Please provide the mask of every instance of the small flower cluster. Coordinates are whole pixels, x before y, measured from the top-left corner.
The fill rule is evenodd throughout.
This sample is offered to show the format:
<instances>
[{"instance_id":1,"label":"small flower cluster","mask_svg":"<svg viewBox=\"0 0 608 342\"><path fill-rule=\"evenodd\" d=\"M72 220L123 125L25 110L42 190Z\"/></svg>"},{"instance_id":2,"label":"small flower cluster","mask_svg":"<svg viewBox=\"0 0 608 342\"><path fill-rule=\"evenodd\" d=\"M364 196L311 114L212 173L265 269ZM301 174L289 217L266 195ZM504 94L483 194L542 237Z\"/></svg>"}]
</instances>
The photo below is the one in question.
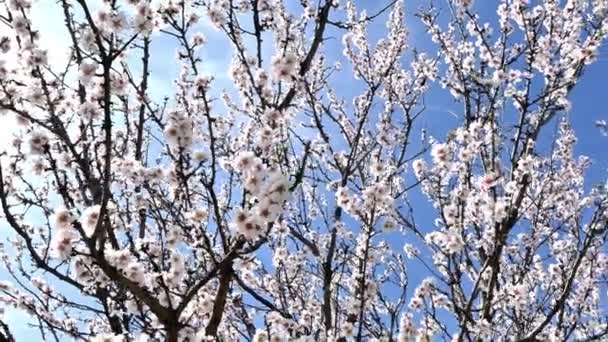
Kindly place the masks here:
<instances>
[{"instance_id":1,"label":"small flower cluster","mask_svg":"<svg viewBox=\"0 0 608 342\"><path fill-rule=\"evenodd\" d=\"M84 210L79 221L83 230L88 236L92 236L96 228L100 214L101 206L99 205L94 205Z\"/></svg>"},{"instance_id":2,"label":"small flower cluster","mask_svg":"<svg viewBox=\"0 0 608 342\"><path fill-rule=\"evenodd\" d=\"M286 53L288 54L274 56L272 60L272 68L273 78L278 81L293 81L297 71L297 56L291 53Z\"/></svg>"},{"instance_id":3,"label":"small flower cluster","mask_svg":"<svg viewBox=\"0 0 608 342\"><path fill-rule=\"evenodd\" d=\"M164 131L164 135L167 142L170 147L177 148L188 148L192 144L194 131L193 133L194 124L191 118L174 112L169 121L165 126Z\"/></svg>"},{"instance_id":4,"label":"small flower cluster","mask_svg":"<svg viewBox=\"0 0 608 342\"><path fill-rule=\"evenodd\" d=\"M438 246L448 254L452 254L460 252L463 248L465 244L463 239L460 233L455 229L449 229L445 231L436 231L426 234L425 240L429 243Z\"/></svg>"},{"instance_id":5,"label":"small flower cluster","mask_svg":"<svg viewBox=\"0 0 608 342\"><path fill-rule=\"evenodd\" d=\"M83 61L79 66L79 81L82 85L86 86L90 84L95 76L98 66L96 62Z\"/></svg>"},{"instance_id":6,"label":"small flower cluster","mask_svg":"<svg viewBox=\"0 0 608 342\"><path fill-rule=\"evenodd\" d=\"M113 33L120 33L128 28L127 16L122 12L114 10L108 7L102 8L96 13L96 20L98 28L104 35L109 35Z\"/></svg>"},{"instance_id":7,"label":"small flower cluster","mask_svg":"<svg viewBox=\"0 0 608 342\"><path fill-rule=\"evenodd\" d=\"M147 178L147 169L143 166L141 162L131 158L124 159L117 159L113 161L116 172L116 177L124 181L129 185L138 185L144 182Z\"/></svg>"},{"instance_id":8,"label":"small flower cluster","mask_svg":"<svg viewBox=\"0 0 608 342\"><path fill-rule=\"evenodd\" d=\"M55 232L50 244L53 257L63 260L67 259L71 254L73 247L73 245L77 237L76 233L72 226L74 219L70 211L64 208L57 208L52 216L54 224Z\"/></svg>"},{"instance_id":9,"label":"small flower cluster","mask_svg":"<svg viewBox=\"0 0 608 342\"><path fill-rule=\"evenodd\" d=\"M265 232L267 224L273 222L281 212L283 204L289 197L289 180L278 170L272 168L268 169L260 158L255 156L252 152L241 152L234 160L233 165L234 169L239 172L244 180L244 187L252 196L252 201L255 201L255 205L249 209L241 209L236 213L235 222L236 230L248 239L256 239Z\"/></svg>"},{"instance_id":10,"label":"small flower cluster","mask_svg":"<svg viewBox=\"0 0 608 342\"><path fill-rule=\"evenodd\" d=\"M403 314L399 322L399 333L397 339L400 342L408 342L413 341L415 337L417 332L414 324L412 315L408 313Z\"/></svg>"},{"instance_id":11,"label":"small flower cluster","mask_svg":"<svg viewBox=\"0 0 608 342\"><path fill-rule=\"evenodd\" d=\"M370 212L375 212L380 214L391 213L393 209L393 204L394 200L392 195L390 189L389 185L381 182L378 182L364 189L362 193L363 207L366 210Z\"/></svg>"},{"instance_id":12,"label":"small flower cluster","mask_svg":"<svg viewBox=\"0 0 608 342\"><path fill-rule=\"evenodd\" d=\"M139 1L135 5L135 9L136 15L133 20L133 27L136 31L140 32L145 35L149 35L154 29L158 27L158 19L155 14L155 12L147 1Z\"/></svg>"},{"instance_id":13,"label":"small flower cluster","mask_svg":"<svg viewBox=\"0 0 608 342\"><path fill-rule=\"evenodd\" d=\"M45 133L37 131L33 131L29 136L29 143L30 153L33 155L41 155L45 153L45 149L49 147L49 139Z\"/></svg>"}]
</instances>

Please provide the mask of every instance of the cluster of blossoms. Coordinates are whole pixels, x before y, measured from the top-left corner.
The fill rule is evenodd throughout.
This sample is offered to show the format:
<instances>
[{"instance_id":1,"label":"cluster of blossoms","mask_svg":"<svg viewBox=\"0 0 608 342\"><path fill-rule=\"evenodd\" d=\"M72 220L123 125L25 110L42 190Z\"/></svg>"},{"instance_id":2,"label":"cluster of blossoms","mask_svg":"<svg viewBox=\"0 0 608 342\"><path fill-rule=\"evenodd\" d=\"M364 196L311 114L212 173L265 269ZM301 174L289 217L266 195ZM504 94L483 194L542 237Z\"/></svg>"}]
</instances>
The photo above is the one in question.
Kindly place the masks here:
<instances>
[{"instance_id":1,"label":"cluster of blossoms","mask_svg":"<svg viewBox=\"0 0 608 342\"><path fill-rule=\"evenodd\" d=\"M45 133L41 132L32 132L29 137L29 145L30 153L35 155L38 154L45 154L45 148L48 148L49 143L49 139Z\"/></svg>"},{"instance_id":2,"label":"cluster of blossoms","mask_svg":"<svg viewBox=\"0 0 608 342\"><path fill-rule=\"evenodd\" d=\"M72 251L74 242L76 241L77 236L75 231L72 226L74 219L70 211L64 208L57 208L53 214L53 219L55 231L51 243L51 247L54 257L61 259L67 259L70 255Z\"/></svg>"},{"instance_id":3,"label":"cluster of blossoms","mask_svg":"<svg viewBox=\"0 0 608 342\"><path fill-rule=\"evenodd\" d=\"M80 64L79 69L79 82L85 86L89 85L93 79L96 75L96 73L98 66L97 64L93 62L84 61Z\"/></svg>"},{"instance_id":4,"label":"cluster of blossoms","mask_svg":"<svg viewBox=\"0 0 608 342\"><path fill-rule=\"evenodd\" d=\"M136 15L133 19L133 28L137 31L143 34L147 35L154 31L159 25L159 21L155 13L158 13L151 6L151 4L147 1L137 1L132 5L135 5L135 9Z\"/></svg>"},{"instance_id":5,"label":"cluster of blossoms","mask_svg":"<svg viewBox=\"0 0 608 342\"><path fill-rule=\"evenodd\" d=\"M289 198L289 181L278 169L268 168L260 158L255 156L252 152L242 152L234 159L233 166L237 172L239 172L244 180L244 187L252 198L248 201L253 204L249 209L240 209L236 214L234 223L237 233L242 235L246 238L252 240L262 236L267 230L267 225L275 221L281 212L284 202Z\"/></svg>"},{"instance_id":6,"label":"cluster of blossoms","mask_svg":"<svg viewBox=\"0 0 608 342\"><path fill-rule=\"evenodd\" d=\"M101 206L96 205L88 208L84 211L79 221L84 232L89 236L93 234L97 226L100 215Z\"/></svg>"},{"instance_id":7,"label":"cluster of blossoms","mask_svg":"<svg viewBox=\"0 0 608 342\"><path fill-rule=\"evenodd\" d=\"M293 54L288 53L288 54L273 57L272 62L272 68L273 78L278 81L280 80L285 81L292 81L296 75L297 69L297 57Z\"/></svg>"},{"instance_id":8,"label":"cluster of blossoms","mask_svg":"<svg viewBox=\"0 0 608 342\"><path fill-rule=\"evenodd\" d=\"M191 118L183 116L176 112L175 111L165 126L164 131L165 138L169 146L173 148L189 148L193 141L193 122Z\"/></svg>"},{"instance_id":9,"label":"cluster of blossoms","mask_svg":"<svg viewBox=\"0 0 608 342\"><path fill-rule=\"evenodd\" d=\"M366 211L375 212L382 214L392 211L393 207L393 198L388 184L381 183L377 183L368 187L362 192L363 207Z\"/></svg>"},{"instance_id":10,"label":"cluster of blossoms","mask_svg":"<svg viewBox=\"0 0 608 342\"><path fill-rule=\"evenodd\" d=\"M114 167L116 171L116 178L124 181L128 184L132 184L137 185L144 183L144 181L158 176L155 174L159 172L162 173L162 170L155 168L146 168L142 165L140 161L130 158L123 159L118 159L114 161Z\"/></svg>"}]
</instances>

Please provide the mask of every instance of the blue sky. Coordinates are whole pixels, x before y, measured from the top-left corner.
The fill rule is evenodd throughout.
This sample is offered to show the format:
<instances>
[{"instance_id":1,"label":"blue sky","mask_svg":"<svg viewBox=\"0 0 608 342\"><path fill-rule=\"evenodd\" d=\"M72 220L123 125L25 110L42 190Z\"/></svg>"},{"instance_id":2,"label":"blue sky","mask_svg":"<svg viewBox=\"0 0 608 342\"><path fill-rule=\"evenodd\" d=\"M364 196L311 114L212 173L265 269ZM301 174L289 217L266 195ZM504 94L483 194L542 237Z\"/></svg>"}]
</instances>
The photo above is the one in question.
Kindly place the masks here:
<instances>
[{"instance_id":1,"label":"blue sky","mask_svg":"<svg viewBox=\"0 0 608 342\"><path fill-rule=\"evenodd\" d=\"M605 84L608 76L608 47L604 44L598 62L588 67L581 80L571 95L572 109L567 115L575 130L579 139L576 149L577 153L589 156L594 162L588 173L587 186L605 182L608 168L608 161L606 157L607 137L602 136L594 125L595 120L608 119L608 97ZM151 82L152 96L160 98L171 93L171 85L178 72L174 58L175 45L171 38L164 36L156 36L152 42ZM34 4L33 14L35 22L42 30L43 42L50 50L51 61L61 61L65 56L65 35L60 8L55 1L40 0ZM460 119L449 112L459 114L460 105L454 102L447 92L436 87L425 97L429 108L420 120L419 125L427 129L429 134L441 140L449 129L455 127ZM226 73L231 57L231 51L227 46L223 33L203 24L202 30L208 39L208 44L201 50L203 73L212 74L216 80L215 85L220 88L232 89ZM406 18L409 31L410 44L420 50L433 54L435 50L418 19L414 17L414 13L419 6L428 2L422 0L406 1ZM36 333L32 328L27 326L27 317L9 309L4 317L18 341L24 340ZM425 197L415 190L410 197L415 206L418 223L431 228L435 216ZM347 99L358 94L359 89L347 78L336 78L335 83L340 95ZM338 38L325 47L328 56L341 60L345 70L349 70L342 56L342 41ZM493 18L497 0L484 1L478 0L475 6L483 18ZM387 1L381 0L361 0L357 2L359 8L367 8L369 14L384 6ZM375 39L384 35L384 16L370 27L370 36ZM416 280L426 276L421 267L411 264L410 269L411 283L416 284ZM5 222L0 221L0 238L5 239L9 234ZM399 246L406 242L398 234L390 238L393 245ZM5 271L0 268L0 280L11 280ZM447 13L445 1L435 1ZM0 139L3 144L8 141L6 135ZM403 61L409 60L407 55Z\"/></svg>"}]
</instances>

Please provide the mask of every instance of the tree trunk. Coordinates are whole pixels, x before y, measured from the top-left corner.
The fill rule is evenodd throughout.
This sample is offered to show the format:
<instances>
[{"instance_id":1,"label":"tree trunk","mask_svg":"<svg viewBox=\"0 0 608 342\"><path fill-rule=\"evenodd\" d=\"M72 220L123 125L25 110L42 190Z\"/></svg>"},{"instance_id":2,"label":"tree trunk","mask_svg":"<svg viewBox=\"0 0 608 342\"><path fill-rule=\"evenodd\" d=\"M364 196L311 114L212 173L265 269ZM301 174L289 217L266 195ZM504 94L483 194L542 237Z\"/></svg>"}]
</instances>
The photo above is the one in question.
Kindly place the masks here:
<instances>
[{"instance_id":1,"label":"tree trunk","mask_svg":"<svg viewBox=\"0 0 608 342\"><path fill-rule=\"evenodd\" d=\"M178 323L176 319L174 322L167 322L165 326L166 326L167 333L166 337L168 342L177 342L178 340L178 331L179 333Z\"/></svg>"},{"instance_id":2,"label":"tree trunk","mask_svg":"<svg viewBox=\"0 0 608 342\"><path fill-rule=\"evenodd\" d=\"M209 323L206 329L206 335L215 337L217 335L217 331L222 319L224 311L229 288L233 275L232 262L230 262L222 269L219 278L219 284L218 291L215 298L212 315L210 319Z\"/></svg>"}]
</instances>

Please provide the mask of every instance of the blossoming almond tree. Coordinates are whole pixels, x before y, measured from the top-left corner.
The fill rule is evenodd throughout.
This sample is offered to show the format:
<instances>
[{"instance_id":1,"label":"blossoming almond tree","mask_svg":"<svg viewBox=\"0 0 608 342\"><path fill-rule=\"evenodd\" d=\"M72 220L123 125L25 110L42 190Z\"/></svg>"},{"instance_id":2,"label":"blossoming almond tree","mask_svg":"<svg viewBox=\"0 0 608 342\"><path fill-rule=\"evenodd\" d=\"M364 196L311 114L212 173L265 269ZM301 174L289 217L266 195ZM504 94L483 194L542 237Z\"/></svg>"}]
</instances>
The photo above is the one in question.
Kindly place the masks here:
<instances>
[{"instance_id":1,"label":"blossoming almond tree","mask_svg":"<svg viewBox=\"0 0 608 342\"><path fill-rule=\"evenodd\" d=\"M607 263L608 195L602 187L586 192L584 173L591 161L572 152L577 137L561 113L569 111L568 95L588 64L592 63L608 31L608 0L497 1L497 22L485 23L471 1L453 0L442 12L432 5L416 10L437 50L424 54L408 44L403 1L391 1L372 14L356 8L354 1L206 0L105 0L58 0L66 35L71 47L67 64L50 63L41 43L46 33L31 18L31 0L0 0L2 33L0 40L0 110L20 123L0 158L0 201L3 220L13 233L1 248L3 264L13 281L0 283L0 303L31 315L30 327L46 340L149 341L288 341L357 341L504 340L538 341L593 340L608 334L605 299ZM462 106L460 123L447 137L425 138L416 122L426 111L424 96L435 83ZM200 49L209 49L199 22L210 22L224 37L233 54L229 75L235 91L219 89L213 75L204 73ZM180 70L167 98L152 97L152 43L161 38L175 42ZM422 191L435 207L435 226L424 226L409 193ZM374 43L367 29L374 20L386 20L384 38ZM335 84L345 74L358 94L348 99ZM341 36L345 71L328 50ZM556 137L550 149L539 148L537 142L549 133ZM0 319L0 337L12 341L11 327ZM409 284L413 272L428 275L423 281ZM557 134L548 127L559 121Z\"/></svg>"}]
</instances>

